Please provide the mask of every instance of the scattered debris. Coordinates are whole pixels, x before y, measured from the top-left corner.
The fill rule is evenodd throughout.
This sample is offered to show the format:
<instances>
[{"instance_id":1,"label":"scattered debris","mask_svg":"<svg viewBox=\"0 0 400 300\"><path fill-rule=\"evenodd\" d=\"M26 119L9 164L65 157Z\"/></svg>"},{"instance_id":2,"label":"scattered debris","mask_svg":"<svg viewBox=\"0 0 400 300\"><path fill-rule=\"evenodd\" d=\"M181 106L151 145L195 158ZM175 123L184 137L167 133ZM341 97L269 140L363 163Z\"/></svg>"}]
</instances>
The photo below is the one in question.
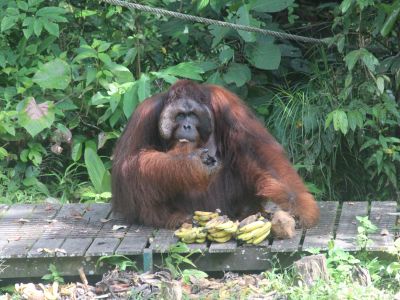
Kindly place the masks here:
<instances>
[{"instance_id":1,"label":"scattered debris","mask_svg":"<svg viewBox=\"0 0 400 300\"><path fill-rule=\"evenodd\" d=\"M275 291L271 291L269 287L269 280L265 278L263 274L247 274L241 275L234 273L228 272L221 278L198 278L192 275L185 279L174 279L169 271L161 271L154 273L139 273L131 271L122 271L114 270L104 274L102 280L93 286L89 285L82 269L80 275L82 282L65 284L60 284L56 283L50 284L15 284L16 293L24 299L47 300L60 299L64 300L77 299L170 299L178 300L183 299L262 299L266 300L271 299L279 299L279 293Z\"/></svg>"},{"instance_id":2,"label":"scattered debris","mask_svg":"<svg viewBox=\"0 0 400 300\"><path fill-rule=\"evenodd\" d=\"M126 229L128 227L125 225L113 225L112 230L115 231L122 229Z\"/></svg>"}]
</instances>

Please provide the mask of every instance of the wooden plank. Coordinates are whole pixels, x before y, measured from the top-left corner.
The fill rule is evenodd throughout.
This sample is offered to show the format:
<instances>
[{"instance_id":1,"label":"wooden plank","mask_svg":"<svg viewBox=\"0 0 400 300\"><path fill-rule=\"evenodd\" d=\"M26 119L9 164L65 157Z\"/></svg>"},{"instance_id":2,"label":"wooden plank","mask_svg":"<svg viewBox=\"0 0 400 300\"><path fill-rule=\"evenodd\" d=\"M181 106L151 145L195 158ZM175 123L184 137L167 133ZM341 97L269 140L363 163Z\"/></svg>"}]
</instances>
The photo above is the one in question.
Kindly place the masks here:
<instances>
[{"instance_id":1,"label":"wooden plank","mask_svg":"<svg viewBox=\"0 0 400 300\"><path fill-rule=\"evenodd\" d=\"M173 230L163 229L159 229L155 234L154 238L151 242L150 247L154 253L167 253L170 247L178 242L178 237L174 236L174 232Z\"/></svg>"},{"instance_id":2,"label":"wooden plank","mask_svg":"<svg viewBox=\"0 0 400 300\"><path fill-rule=\"evenodd\" d=\"M30 216L31 219L39 219L44 220L53 219L61 208L61 205L59 204L46 203L36 204Z\"/></svg>"},{"instance_id":3,"label":"wooden plank","mask_svg":"<svg viewBox=\"0 0 400 300\"><path fill-rule=\"evenodd\" d=\"M318 248L322 250L327 249L329 240L333 239L334 229L334 224L336 217L338 202L328 201L326 202L318 202L320 209L321 214L320 217L320 221L317 226L307 230L304 241L302 247L303 250L314 248Z\"/></svg>"},{"instance_id":4,"label":"wooden plank","mask_svg":"<svg viewBox=\"0 0 400 300\"><path fill-rule=\"evenodd\" d=\"M28 240L27 239L23 240L11 241L4 246L2 251L0 254L0 258L6 258L4 259L15 258L25 258L28 252L32 246L35 242L35 240Z\"/></svg>"},{"instance_id":5,"label":"wooden plank","mask_svg":"<svg viewBox=\"0 0 400 300\"><path fill-rule=\"evenodd\" d=\"M5 213L9 208L11 206L4 204L0 204L0 221L1 219Z\"/></svg>"},{"instance_id":6,"label":"wooden plank","mask_svg":"<svg viewBox=\"0 0 400 300\"><path fill-rule=\"evenodd\" d=\"M92 203L87 205L85 208L85 213L83 217L83 218L89 222L100 222L101 219L106 219L109 215L111 211L111 205L108 203Z\"/></svg>"},{"instance_id":7,"label":"wooden plank","mask_svg":"<svg viewBox=\"0 0 400 300\"><path fill-rule=\"evenodd\" d=\"M115 249L117 248L120 242L121 241L117 238L95 238L94 240L86 252L85 256L99 256L110 255L114 254Z\"/></svg>"},{"instance_id":8,"label":"wooden plank","mask_svg":"<svg viewBox=\"0 0 400 300\"><path fill-rule=\"evenodd\" d=\"M127 236L123 239L115 252L115 254L126 255L135 255L142 254L148 242L148 237L146 236L138 235L136 236Z\"/></svg>"},{"instance_id":9,"label":"wooden plank","mask_svg":"<svg viewBox=\"0 0 400 300\"><path fill-rule=\"evenodd\" d=\"M123 238L130 229L131 226L125 222L126 221L120 218L113 218L108 221L109 222L103 223L103 224L101 228L97 233L97 237L106 237ZM139 228L135 225L131 225L133 226L132 230ZM113 226L120 227L119 229L112 228L115 227Z\"/></svg>"},{"instance_id":10,"label":"wooden plank","mask_svg":"<svg viewBox=\"0 0 400 300\"><path fill-rule=\"evenodd\" d=\"M271 248L271 252L293 252L298 251L301 246L300 243L303 233L303 229L300 228L295 230L296 234L293 238L289 239L274 239L272 242Z\"/></svg>"},{"instance_id":11,"label":"wooden plank","mask_svg":"<svg viewBox=\"0 0 400 300\"><path fill-rule=\"evenodd\" d=\"M64 219L62 218L78 220L76 219L82 219L84 214L85 214L85 209L87 205L88 204L76 203L66 203L68 204L64 204L58 212L56 216L56 219Z\"/></svg>"},{"instance_id":12,"label":"wooden plank","mask_svg":"<svg viewBox=\"0 0 400 300\"><path fill-rule=\"evenodd\" d=\"M359 216L364 216L368 215L368 202L343 202L340 217L338 223L338 227L336 231L335 245L344 250L350 251L354 251L361 250L356 240L358 223L356 217Z\"/></svg>"},{"instance_id":13,"label":"wooden plank","mask_svg":"<svg viewBox=\"0 0 400 300\"><path fill-rule=\"evenodd\" d=\"M56 248L60 248L64 240L65 239L39 239L32 247L27 253L27 257L53 257L56 255L55 252Z\"/></svg>"},{"instance_id":14,"label":"wooden plank","mask_svg":"<svg viewBox=\"0 0 400 300\"><path fill-rule=\"evenodd\" d=\"M235 252L237 248L237 244L236 240L231 240L225 243L220 243L212 242L209 248L209 253L231 253Z\"/></svg>"},{"instance_id":15,"label":"wooden plank","mask_svg":"<svg viewBox=\"0 0 400 300\"><path fill-rule=\"evenodd\" d=\"M29 217L33 210L35 206L34 204L14 204L6 211L5 211L3 216L1 220L1 222L12 219L26 219Z\"/></svg>"},{"instance_id":16,"label":"wooden plank","mask_svg":"<svg viewBox=\"0 0 400 300\"><path fill-rule=\"evenodd\" d=\"M67 256L71 257L78 256L84 256L85 253L93 241L93 238L88 238L85 237L81 238L66 238L63 243L61 247L65 252L65 253L60 252L56 253L56 256L61 257Z\"/></svg>"},{"instance_id":17,"label":"wooden plank","mask_svg":"<svg viewBox=\"0 0 400 300\"><path fill-rule=\"evenodd\" d=\"M373 242L367 246L367 250L372 251L385 251L394 246L395 233L396 219L397 218L395 214L397 209L397 204L395 201L375 202L375 201L371 203L370 221L379 228L376 233L370 234L369 233L368 238Z\"/></svg>"}]
</instances>

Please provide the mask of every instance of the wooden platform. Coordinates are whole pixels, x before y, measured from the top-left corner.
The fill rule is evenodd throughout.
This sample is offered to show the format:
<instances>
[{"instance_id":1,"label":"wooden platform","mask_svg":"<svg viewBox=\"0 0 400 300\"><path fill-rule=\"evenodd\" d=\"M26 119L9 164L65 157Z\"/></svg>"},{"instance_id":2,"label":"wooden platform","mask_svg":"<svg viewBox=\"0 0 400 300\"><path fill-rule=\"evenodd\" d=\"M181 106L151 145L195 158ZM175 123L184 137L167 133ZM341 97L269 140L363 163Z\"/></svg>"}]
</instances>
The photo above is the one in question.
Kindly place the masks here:
<instances>
[{"instance_id":1,"label":"wooden platform","mask_svg":"<svg viewBox=\"0 0 400 300\"><path fill-rule=\"evenodd\" d=\"M63 275L76 275L79 267L83 266L87 275L98 274L104 271L104 267L96 267L97 258L105 255L120 254L128 256L136 261L139 268L148 270L162 263L162 259L169 247L177 241L172 231L162 229L158 230L138 225L126 226L122 220L114 217L110 211L110 204L68 204L61 206L50 204L39 204L37 205L0 205L0 257L8 267L0 276L0 278L36 277L48 273L47 269L50 263L54 263ZM341 206L336 202L320 202L321 220L320 225L307 231L298 231L296 237L290 240L269 240L258 246L238 246L235 241L222 244L194 244L189 247L203 250L203 255L196 255L194 261L199 268L206 271L215 271L230 270L234 271L263 270L269 267L273 257L287 258L298 256L307 249L318 248L326 251L328 241L334 238L337 245L348 251L356 251L360 250L356 242L357 228L356 216L370 216L371 220L379 227L378 232L370 236L373 243L369 246L368 251L386 251L392 244L397 233L395 225L398 217L396 201L389 202L344 202Z\"/></svg>"}]
</instances>

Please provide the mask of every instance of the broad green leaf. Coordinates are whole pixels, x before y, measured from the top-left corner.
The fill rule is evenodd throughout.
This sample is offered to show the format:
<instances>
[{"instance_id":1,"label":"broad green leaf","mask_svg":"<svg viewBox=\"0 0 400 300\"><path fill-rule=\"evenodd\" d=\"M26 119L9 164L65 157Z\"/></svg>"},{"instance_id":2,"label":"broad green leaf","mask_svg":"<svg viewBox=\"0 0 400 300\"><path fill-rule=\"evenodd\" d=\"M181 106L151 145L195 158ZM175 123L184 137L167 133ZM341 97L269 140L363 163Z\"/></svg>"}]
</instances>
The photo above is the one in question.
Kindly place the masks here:
<instances>
[{"instance_id":1,"label":"broad green leaf","mask_svg":"<svg viewBox=\"0 0 400 300\"><path fill-rule=\"evenodd\" d=\"M230 28L218 26L216 25L210 25L209 27L210 33L214 36L213 41L211 47L212 48L216 47L228 34L231 30Z\"/></svg>"},{"instance_id":2,"label":"broad green leaf","mask_svg":"<svg viewBox=\"0 0 400 300\"><path fill-rule=\"evenodd\" d=\"M122 65L121 65L113 63L109 65L108 66L109 70L116 76L118 83L122 83L131 82L134 80L132 74L128 68Z\"/></svg>"},{"instance_id":3,"label":"broad green leaf","mask_svg":"<svg viewBox=\"0 0 400 300\"><path fill-rule=\"evenodd\" d=\"M0 148L0 160L4 160L8 155L8 152L5 148L1 147Z\"/></svg>"},{"instance_id":4,"label":"broad green leaf","mask_svg":"<svg viewBox=\"0 0 400 300\"><path fill-rule=\"evenodd\" d=\"M347 133L348 129L348 121L347 116L345 112L341 110L335 110L333 113L333 120L334 128L337 132L338 131L340 130L344 135Z\"/></svg>"},{"instance_id":5,"label":"broad green leaf","mask_svg":"<svg viewBox=\"0 0 400 300\"><path fill-rule=\"evenodd\" d=\"M254 66L260 69L267 70L273 70L278 69L281 59L281 52L279 46L273 43L272 40L261 40L254 44L246 44L245 49L245 54L250 63Z\"/></svg>"},{"instance_id":6,"label":"broad green leaf","mask_svg":"<svg viewBox=\"0 0 400 300\"><path fill-rule=\"evenodd\" d=\"M346 55L344 59L347 66L350 72L353 69L360 56L360 51L358 50L353 50Z\"/></svg>"},{"instance_id":7,"label":"broad green leaf","mask_svg":"<svg viewBox=\"0 0 400 300\"><path fill-rule=\"evenodd\" d=\"M64 8L52 6L48 6L50 7L44 7L40 9L36 12L36 16L47 17L51 17L55 15L58 15L65 14L65 11L66 12Z\"/></svg>"},{"instance_id":8,"label":"broad green leaf","mask_svg":"<svg viewBox=\"0 0 400 300\"><path fill-rule=\"evenodd\" d=\"M104 42L98 47L97 51L99 52L103 52L107 50L108 50L111 45L111 43L105 42Z\"/></svg>"},{"instance_id":9,"label":"broad green leaf","mask_svg":"<svg viewBox=\"0 0 400 300\"><path fill-rule=\"evenodd\" d=\"M106 169L102 161L97 153L97 149L96 144L92 141L86 141L85 146L84 158L86 167L88 171L89 177L97 193L108 192L110 191L110 187L108 181L110 177L110 173Z\"/></svg>"},{"instance_id":10,"label":"broad green leaf","mask_svg":"<svg viewBox=\"0 0 400 300\"><path fill-rule=\"evenodd\" d=\"M374 72L376 67L379 65L379 60L371 53L367 50L366 49L362 49L362 54L361 58L364 63L368 68L370 71Z\"/></svg>"},{"instance_id":11,"label":"broad green leaf","mask_svg":"<svg viewBox=\"0 0 400 300\"><path fill-rule=\"evenodd\" d=\"M138 98L139 102L141 102L150 96L151 92L150 91L150 81L149 77L145 74L143 73L140 78L137 82L138 90L137 88L138 94Z\"/></svg>"},{"instance_id":12,"label":"broad green leaf","mask_svg":"<svg viewBox=\"0 0 400 300\"><path fill-rule=\"evenodd\" d=\"M55 23L49 21L44 24L45 25L44 27L48 33L49 32L52 35L58 37L59 37L59 25Z\"/></svg>"},{"instance_id":13,"label":"broad green leaf","mask_svg":"<svg viewBox=\"0 0 400 300\"><path fill-rule=\"evenodd\" d=\"M384 91L384 78L382 77L378 77L376 81L377 87L380 94L382 94Z\"/></svg>"},{"instance_id":14,"label":"broad green leaf","mask_svg":"<svg viewBox=\"0 0 400 300\"><path fill-rule=\"evenodd\" d=\"M234 50L228 46L225 46L221 52L220 51L219 58L220 62L224 64L225 63L232 59L234 55Z\"/></svg>"},{"instance_id":15,"label":"broad green leaf","mask_svg":"<svg viewBox=\"0 0 400 300\"><path fill-rule=\"evenodd\" d=\"M244 5L239 8L237 12L238 16L238 18L236 22L237 24L249 26L255 24L251 24L251 17L249 13L248 6ZM248 42L252 42L256 41L256 37L255 33L246 31L238 30L239 35L242 37L244 41Z\"/></svg>"},{"instance_id":16,"label":"broad green leaf","mask_svg":"<svg viewBox=\"0 0 400 300\"><path fill-rule=\"evenodd\" d=\"M180 77L187 78L195 80L202 80L202 77L199 75L204 73L204 72L201 67L200 67L194 63L190 62L183 62L179 64L174 66L173 66L161 71L162 73L174 76L178 76Z\"/></svg>"},{"instance_id":17,"label":"broad green leaf","mask_svg":"<svg viewBox=\"0 0 400 300\"><path fill-rule=\"evenodd\" d=\"M17 23L18 19L18 17L12 16L4 16L1 22L1 32L3 32L11 28Z\"/></svg>"},{"instance_id":18,"label":"broad green leaf","mask_svg":"<svg viewBox=\"0 0 400 300\"><path fill-rule=\"evenodd\" d=\"M138 91L137 84L132 84L132 86L127 90L123 96L123 111L126 118L129 118L135 109L139 102L138 97Z\"/></svg>"},{"instance_id":19,"label":"broad green leaf","mask_svg":"<svg viewBox=\"0 0 400 300\"><path fill-rule=\"evenodd\" d=\"M54 109L54 104L48 101L43 103L38 104L33 97L27 99L20 102L17 107L18 113L18 121L21 126L25 128L32 137L36 136L39 133L46 128L50 128L54 121L55 116Z\"/></svg>"},{"instance_id":20,"label":"broad green leaf","mask_svg":"<svg viewBox=\"0 0 400 300\"><path fill-rule=\"evenodd\" d=\"M231 63L227 71L223 76L224 81L229 84L231 83L235 83L238 87L242 86L248 81L251 79L251 72L248 66L244 64L232 63Z\"/></svg>"},{"instance_id":21,"label":"broad green leaf","mask_svg":"<svg viewBox=\"0 0 400 300\"><path fill-rule=\"evenodd\" d=\"M110 56L105 53L100 53L99 52L98 57L103 63L107 65L111 65L113 63L110 57Z\"/></svg>"},{"instance_id":22,"label":"broad green leaf","mask_svg":"<svg viewBox=\"0 0 400 300\"><path fill-rule=\"evenodd\" d=\"M18 8L24 11L27 11L29 8L28 3L27 3L23 1L17 1L17 4Z\"/></svg>"},{"instance_id":23,"label":"broad green leaf","mask_svg":"<svg viewBox=\"0 0 400 300\"><path fill-rule=\"evenodd\" d=\"M35 74L32 80L36 83L42 88L57 89L63 89L67 88L71 80L71 69L69 65L64 61L58 58L54 60L40 66L38 70Z\"/></svg>"},{"instance_id":24,"label":"broad green leaf","mask_svg":"<svg viewBox=\"0 0 400 300\"><path fill-rule=\"evenodd\" d=\"M249 2L250 10L253 10L259 12L270 12L268 13L278 12L283 10L290 6L294 3L294 0L253 0Z\"/></svg>"},{"instance_id":25,"label":"broad green leaf","mask_svg":"<svg viewBox=\"0 0 400 300\"><path fill-rule=\"evenodd\" d=\"M35 35L38 37L39 37L42 31L43 27L42 19L40 18L36 18L33 23L33 27Z\"/></svg>"},{"instance_id":26,"label":"broad green leaf","mask_svg":"<svg viewBox=\"0 0 400 300\"><path fill-rule=\"evenodd\" d=\"M342 2L340 6L340 10L341 8L342 13L346 13L348 9L349 9L352 4L354 0L346 0L342 1Z\"/></svg>"},{"instance_id":27,"label":"broad green leaf","mask_svg":"<svg viewBox=\"0 0 400 300\"><path fill-rule=\"evenodd\" d=\"M83 142L85 139L85 137L83 136L74 136L74 137L72 140L71 157L73 161L77 161L81 159L82 156Z\"/></svg>"},{"instance_id":28,"label":"broad green leaf","mask_svg":"<svg viewBox=\"0 0 400 300\"><path fill-rule=\"evenodd\" d=\"M199 11L200 11L206 7L209 3L209 0L198 0L197 9Z\"/></svg>"}]
</instances>

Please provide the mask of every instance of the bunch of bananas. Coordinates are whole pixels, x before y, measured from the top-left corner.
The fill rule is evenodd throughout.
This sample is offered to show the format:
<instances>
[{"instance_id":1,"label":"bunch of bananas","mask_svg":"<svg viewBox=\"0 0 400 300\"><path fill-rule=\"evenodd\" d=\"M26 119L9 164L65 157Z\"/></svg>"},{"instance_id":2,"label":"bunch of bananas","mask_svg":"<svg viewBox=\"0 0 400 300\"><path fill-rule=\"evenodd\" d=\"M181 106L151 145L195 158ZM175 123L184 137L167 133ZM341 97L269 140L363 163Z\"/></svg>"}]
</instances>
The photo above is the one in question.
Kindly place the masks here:
<instances>
[{"instance_id":1,"label":"bunch of bananas","mask_svg":"<svg viewBox=\"0 0 400 300\"><path fill-rule=\"evenodd\" d=\"M206 223L205 228L208 232L207 239L214 242L223 243L229 241L233 237L236 232L238 228L238 222L234 222L226 216L220 216L211 220Z\"/></svg>"},{"instance_id":2,"label":"bunch of bananas","mask_svg":"<svg viewBox=\"0 0 400 300\"><path fill-rule=\"evenodd\" d=\"M204 227L207 222L219 216L220 210L216 210L215 212L197 211L194 212L194 215L193 218L195 224L196 222L199 226Z\"/></svg>"},{"instance_id":3,"label":"bunch of bananas","mask_svg":"<svg viewBox=\"0 0 400 300\"><path fill-rule=\"evenodd\" d=\"M179 229L174 232L175 236L177 236L182 242L187 243L204 243L206 240L207 232L204 227L193 227L192 224L184 223Z\"/></svg>"},{"instance_id":4,"label":"bunch of bananas","mask_svg":"<svg viewBox=\"0 0 400 300\"><path fill-rule=\"evenodd\" d=\"M237 231L237 239L247 244L252 244L256 245L260 243L265 240L270 233L271 227L271 222L266 220L259 214L249 216L240 222Z\"/></svg>"}]
</instances>

